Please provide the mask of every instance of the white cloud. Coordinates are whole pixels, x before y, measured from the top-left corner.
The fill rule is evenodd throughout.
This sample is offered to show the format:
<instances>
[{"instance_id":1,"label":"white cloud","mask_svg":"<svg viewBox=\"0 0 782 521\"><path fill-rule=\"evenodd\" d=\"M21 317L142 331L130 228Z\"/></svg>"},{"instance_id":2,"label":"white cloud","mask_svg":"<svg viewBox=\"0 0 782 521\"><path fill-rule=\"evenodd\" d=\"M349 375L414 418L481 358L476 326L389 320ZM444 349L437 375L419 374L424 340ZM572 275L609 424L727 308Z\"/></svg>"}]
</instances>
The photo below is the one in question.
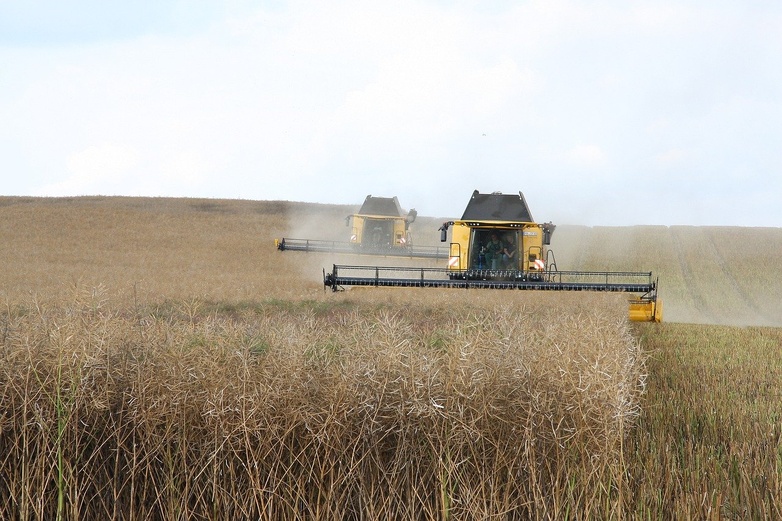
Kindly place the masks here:
<instances>
[{"instance_id":1,"label":"white cloud","mask_svg":"<svg viewBox=\"0 0 782 521\"><path fill-rule=\"evenodd\" d=\"M0 49L6 81L0 82L0 110L7 124L0 128L0 149L7 171L19 172L4 189L20 195L45 192L62 195L98 192L137 195L238 197L360 204L366 194L397 195L403 205L437 216L458 215L473 189L524 192L536 216L554 212L557 201L568 201L570 216L586 215L609 189L640 193L640 185L664 164L670 197L686 192L677 184L709 178L715 187L743 172L759 184L782 171L777 139L782 131L782 103L779 92L782 24L778 7L752 8L702 2L589 3L569 0L498 4L404 0L398 3L301 1L266 4L243 3L207 10L213 16L193 30L136 31L136 36L33 49L6 45ZM592 214L592 224L634 224L633 219L671 219L675 216L641 214L618 208L612 213ZM770 208L766 218L782 226L782 214ZM673 201L671 207L685 215L688 205ZM546 190L555 186L556 200ZM714 223L726 215L715 212Z\"/></svg>"},{"instance_id":2,"label":"white cloud","mask_svg":"<svg viewBox=\"0 0 782 521\"><path fill-rule=\"evenodd\" d=\"M100 146L91 146L84 150L70 155L67 160L68 169L74 174L74 178L89 182L99 179L117 179L123 177L126 172L137 164L137 152L131 147L126 145L108 144Z\"/></svg>"},{"instance_id":3,"label":"white cloud","mask_svg":"<svg viewBox=\"0 0 782 521\"><path fill-rule=\"evenodd\" d=\"M567 155L571 162L577 166L588 167L595 167L604 164L606 158L604 152L600 146L592 144L582 144L574 147L568 151Z\"/></svg>"},{"instance_id":4,"label":"white cloud","mask_svg":"<svg viewBox=\"0 0 782 521\"><path fill-rule=\"evenodd\" d=\"M663 166L668 166L675 165L679 163L687 157L687 154L685 150L679 148L675 148L663 152L657 155L656 159L659 164Z\"/></svg>"},{"instance_id":5,"label":"white cloud","mask_svg":"<svg viewBox=\"0 0 782 521\"><path fill-rule=\"evenodd\" d=\"M77 195L101 193L112 193L111 189L120 186L126 179L129 173L138 163L138 156L137 151L128 145L114 144L106 144L97 146L92 145L83 150L69 155L66 160L69 176L60 181L44 186L38 191L38 195L56 196L63 195Z\"/></svg>"}]
</instances>

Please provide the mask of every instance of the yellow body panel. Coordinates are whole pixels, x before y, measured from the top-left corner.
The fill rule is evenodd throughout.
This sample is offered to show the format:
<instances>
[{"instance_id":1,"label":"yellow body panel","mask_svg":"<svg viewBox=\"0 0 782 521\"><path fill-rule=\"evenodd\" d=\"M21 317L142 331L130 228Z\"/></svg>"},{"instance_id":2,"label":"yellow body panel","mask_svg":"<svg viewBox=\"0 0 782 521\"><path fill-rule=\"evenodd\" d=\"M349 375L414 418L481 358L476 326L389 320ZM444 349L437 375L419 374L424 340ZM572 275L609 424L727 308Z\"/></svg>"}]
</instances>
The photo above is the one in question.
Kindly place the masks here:
<instances>
[{"instance_id":1,"label":"yellow body panel","mask_svg":"<svg viewBox=\"0 0 782 521\"><path fill-rule=\"evenodd\" d=\"M629 302L629 319L633 322L662 322L663 308L662 299L657 299L654 301L649 301L638 299L631 299Z\"/></svg>"}]
</instances>

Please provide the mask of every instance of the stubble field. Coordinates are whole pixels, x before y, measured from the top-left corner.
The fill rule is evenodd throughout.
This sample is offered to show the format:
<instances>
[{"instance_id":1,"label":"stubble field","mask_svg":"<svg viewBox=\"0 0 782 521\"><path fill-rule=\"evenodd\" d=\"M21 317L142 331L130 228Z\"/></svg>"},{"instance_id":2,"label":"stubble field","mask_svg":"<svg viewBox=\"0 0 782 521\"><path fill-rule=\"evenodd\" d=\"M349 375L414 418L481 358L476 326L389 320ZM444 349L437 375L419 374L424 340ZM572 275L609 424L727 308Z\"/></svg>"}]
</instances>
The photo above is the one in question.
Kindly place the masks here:
<instances>
[{"instance_id":1,"label":"stubble field","mask_svg":"<svg viewBox=\"0 0 782 521\"><path fill-rule=\"evenodd\" d=\"M623 298L613 295L464 290L366 289L332 293L322 289L322 270L334 263L387 263L380 259L275 251L273 240L282 236L345 239L344 217L358 208L281 202L90 197L70 199L0 198L0 294L4 303L0 381L0 498L0 517L11 519L390 519L568 519L772 518L782 516L782 425L779 302L782 229L558 227L553 246L560 269L646 269L659 275L668 323L628 326ZM419 217L413 229L416 242L437 245L439 219ZM754 258L751 272L731 261L738 256Z\"/></svg>"}]
</instances>

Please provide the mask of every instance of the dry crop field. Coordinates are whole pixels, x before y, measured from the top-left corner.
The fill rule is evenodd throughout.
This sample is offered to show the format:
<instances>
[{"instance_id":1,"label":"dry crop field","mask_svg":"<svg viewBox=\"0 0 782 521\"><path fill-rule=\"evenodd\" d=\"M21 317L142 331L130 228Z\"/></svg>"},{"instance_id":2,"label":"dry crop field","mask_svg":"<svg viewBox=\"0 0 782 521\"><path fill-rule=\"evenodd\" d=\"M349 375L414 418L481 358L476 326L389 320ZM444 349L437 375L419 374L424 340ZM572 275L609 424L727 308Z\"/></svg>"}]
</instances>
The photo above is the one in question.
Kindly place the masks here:
<instances>
[{"instance_id":1,"label":"dry crop field","mask_svg":"<svg viewBox=\"0 0 782 521\"><path fill-rule=\"evenodd\" d=\"M782 376L778 300L782 230L678 227L602 228L558 227L554 244L560 269L648 269L660 274L668 324L628 326L622 296L476 290L356 289L340 293L324 292L321 271L334 263L376 263L378 259L275 251L273 240L282 236L345 239L344 217L359 208L282 202L100 197L49 199L1 197L0 202L0 292L4 306L0 326L0 519L717 519L782 517ZM438 219L419 217L412 227L416 242L436 245ZM729 261L738 253L755 259L749 275Z\"/></svg>"}]
</instances>

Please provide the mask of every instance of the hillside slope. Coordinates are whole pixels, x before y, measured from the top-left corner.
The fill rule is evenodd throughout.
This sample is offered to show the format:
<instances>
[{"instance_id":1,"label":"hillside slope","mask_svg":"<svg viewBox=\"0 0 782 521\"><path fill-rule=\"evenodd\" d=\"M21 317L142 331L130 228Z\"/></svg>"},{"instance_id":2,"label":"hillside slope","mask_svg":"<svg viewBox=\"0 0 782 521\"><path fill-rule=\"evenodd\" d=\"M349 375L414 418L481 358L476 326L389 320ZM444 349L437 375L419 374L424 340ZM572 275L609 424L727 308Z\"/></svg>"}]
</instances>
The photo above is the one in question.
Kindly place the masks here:
<instances>
[{"instance_id":1,"label":"hillside slope","mask_svg":"<svg viewBox=\"0 0 782 521\"><path fill-rule=\"evenodd\" d=\"M76 285L122 287L129 296L142 292L157 298L186 298L194 295L226 300L300 297L323 298L322 271L335 263L384 264L390 259L280 252L273 247L275 238L287 237L347 240L345 217L360 207L265 201L106 197L52 198L0 197L0 296L11 301L39 293L63 293ZM701 227L679 226L590 227L558 225L551 246L559 270L583 270L652 271L659 277L666 321L713 324L782 326L782 231L778 228ZM440 244L438 228L443 219L419 216L411 228L416 244Z\"/></svg>"},{"instance_id":2,"label":"hillside slope","mask_svg":"<svg viewBox=\"0 0 782 521\"><path fill-rule=\"evenodd\" d=\"M603 227L558 226L551 244L560 270L634 270L653 271L660 281L659 295L664 301L666 321L687 323L782 326L782 254L782 228L768 228L665 226Z\"/></svg>"}]
</instances>

